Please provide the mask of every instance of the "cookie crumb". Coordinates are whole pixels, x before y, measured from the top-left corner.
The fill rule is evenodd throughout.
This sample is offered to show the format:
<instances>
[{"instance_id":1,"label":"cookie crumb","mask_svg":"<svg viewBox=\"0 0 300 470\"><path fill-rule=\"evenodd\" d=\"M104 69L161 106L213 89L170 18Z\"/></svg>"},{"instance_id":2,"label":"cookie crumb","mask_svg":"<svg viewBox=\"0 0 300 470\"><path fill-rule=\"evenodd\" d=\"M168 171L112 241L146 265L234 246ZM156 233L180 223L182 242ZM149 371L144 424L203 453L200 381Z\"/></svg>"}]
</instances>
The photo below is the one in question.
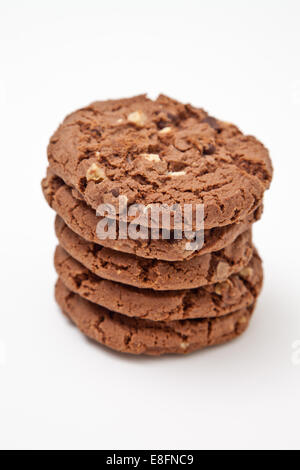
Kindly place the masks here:
<instances>
[{"instance_id":1,"label":"cookie crumb","mask_svg":"<svg viewBox=\"0 0 300 470\"><path fill-rule=\"evenodd\" d=\"M139 111L135 111L135 112L130 113L127 118L130 123L134 124L138 127L143 127L145 124L147 120L147 117L143 112Z\"/></svg>"},{"instance_id":2,"label":"cookie crumb","mask_svg":"<svg viewBox=\"0 0 300 470\"><path fill-rule=\"evenodd\" d=\"M159 162L161 161L160 156L157 154L150 154L144 153L140 155L142 156L140 157L142 157L148 160L148 161Z\"/></svg>"},{"instance_id":3,"label":"cookie crumb","mask_svg":"<svg viewBox=\"0 0 300 470\"><path fill-rule=\"evenodd\" d=\"M98 182L102 181L106 178L105 171L101 168L95 163L93 163L89 168L86 173L87 182L92 180Z\"/></svg>"},{"instance_id":4,"label":"cookie crumb","mask_svg":"<svg viewBox=\"0 0 300 470\"><path fill-rule=\"evenodd\" d=\"M194 249L191 242L187 242L185 246L185 251L192 251L192 252L196 251L195 247Z\"/></svg>"},{"instance_id":5,"label":"cookie crumb","mask_svg":"<svg viewBox=\"0 0 300 470\"><path fill-rule=\"evenodd\" d=\"M151 208L156 206L152 205L154 204L149 204L147 205L142 207L142 211L144 214L148 214L148 211L153 209Z\"/></svg>"}]
</instances>

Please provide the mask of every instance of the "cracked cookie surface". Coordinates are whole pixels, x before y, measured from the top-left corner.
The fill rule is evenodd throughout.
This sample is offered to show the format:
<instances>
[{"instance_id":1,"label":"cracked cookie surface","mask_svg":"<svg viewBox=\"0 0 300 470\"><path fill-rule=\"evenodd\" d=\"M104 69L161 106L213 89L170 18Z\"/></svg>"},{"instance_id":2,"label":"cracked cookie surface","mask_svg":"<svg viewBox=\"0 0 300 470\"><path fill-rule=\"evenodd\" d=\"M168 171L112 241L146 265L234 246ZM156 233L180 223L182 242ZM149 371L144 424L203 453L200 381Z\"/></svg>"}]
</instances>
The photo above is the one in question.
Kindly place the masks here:
<instances>
[{"instance_id":1,"label":"cracked cookie surface","mask_svg":"<svg viewBox=\"0 0 300 470\"><path fill-rule=\"evenodd\" d=\"M218 252L210 253L195 257L189 260L172 262L157 260L150 260L106 248L84 240L72 231L58 215L55 221L55 231L60 244L70 255L96 275L100 277L140 288L149 288L155 290L166 290L187 289L223 281L232 274L239 271L249 263L253 252L251 230L244 232L234 242Z\"/></svg>"},{"instance_id":2,"label":"cracked cookie surface","mask_svg":"<svg viewBox=\"0 0 300 470\"><path fill-rule=\"evenodd\" d=\"M190 290L156 291L149 289L141 289L124 285L95 276L86 268L71 257L62 247L58 246L55 253L55 267L58 275L66 287L87 300L127 316L148 319L155 321L169 321L193 318L201 318L220 317L253 304L259 293L262 285L263 275L261 261L256 251L248 265L242 269L240 273L235 274L222 282Z\"/></svg>"},{"instance_id":3,"label":"cracked cookie surface","mask_svg":"<svg viewBox=\"0 0 300 470\"><path fill-rule=\"evenodd\" d=\"M88 206L85 202L74 195L72 189L65 184L61 179L54 175L52 171L48 170L47 176L42 182L43 193L48 203L59 215L72 230L86 240L125 253L134 254L142 258L157 259L169 261L178 261L187 259L191 259L198 256L220 250L232 243L241 234L250 228L250 225L261 217L262 210L261 206L245 220L239 223L229 225L204 231L204 244L202 248L197 251L192 251L186 250L186 244L187 240L155 240L151 239L143 240L134 240L129 238L125 240L115 239L100 240L97 236L96 229L99 219L96 215L95 211Z\"/></svg>"},{"instance_id":4,"label":"cracked cookie surface","mask_svg":"<svg viewBox=\"0 0 300 470\"><path fill-rule=\"evenodd\" d=\"M51 138L48 148L48 160L53 171L80 194L90 207L96 209L100 203L109 203L117 207L118 195L126 196L129 205L140 203L146 205L155 203L164 204L204 204L205 229L231 224L244 219L261 204L264 192L269 187L272 177L272 166L267 149L254 137L245 135L234 125L217 120L201 109L181 103L162 95L153 101L142 95L127 99L96 102L69 115Z\"/></svg>"},{"instance_id":5,"label":"cracked cookie surface","mask_svg":"<svg viewBox=\"0 0 300 470\"><path fill-rule=\"evenodd\" d=\"M224 343L235 338L245 331L249 323L255 304L219 318L183 320L167 322L154 322L150 320L130 318L94 304L82 298L65 287L62 281L58 280L55 291L57 302L67 317L88 337L116 351L134 354L160 355L165 354L186 354L206 347Z\"/></svg>"}]
</instances>

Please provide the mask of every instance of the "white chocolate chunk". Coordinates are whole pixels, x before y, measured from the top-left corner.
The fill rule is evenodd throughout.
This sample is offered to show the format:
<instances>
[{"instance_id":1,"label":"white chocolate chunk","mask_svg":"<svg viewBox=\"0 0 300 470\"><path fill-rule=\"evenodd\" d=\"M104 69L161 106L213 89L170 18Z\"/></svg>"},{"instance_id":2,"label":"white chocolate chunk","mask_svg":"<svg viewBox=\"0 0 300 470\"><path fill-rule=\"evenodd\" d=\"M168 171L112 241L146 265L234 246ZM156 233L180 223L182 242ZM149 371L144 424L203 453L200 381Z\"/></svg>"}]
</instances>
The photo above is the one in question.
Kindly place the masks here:
<instances>
[{"instance_id":1,"label":"white chocolate chunk","mask_svg":"<svg viewBox=\"0 0 300 470\"><path fill-rule=\"evenodd\" d=\"M142 156L140 157L142 157L148 160L149 161L158 162L162 161L161 160L158 154L148 154L144 153L140 155Z\"/></svg>"},{"instance_id":2,"label":"white chocolate chunk","mask_svg":"<svg viewBox=\"0 0 300 470\"><path fill-rule=\"evenodd\" d=\"M162 128L159 132L160 135L165 135L169 134L172 130L172 128L168 126L169 127Z\"/></svg>"},{"instance_id":3,"label":"white chocolate chunk","mask_svg":"<svg viewBox=\"0 0 300 470\"><path fill-rule=\"evenodd\" d=\"M135 111L131 113L130 113L127 118L130 123L134 124L139 127L143 127L145 124L147 120L147 117L143 112L139 111Z\"/></svg>"},{"instance_id":4,"label":"white chocolate chunk","mask_svg":"<svg viewBox=\"0 0 300 470\"><path fill-rule=\"evenodd\" d=\"M178 177L186 175L186 171L182 170L181 171L173 172L168 172L167 175L171 177Z\"/></svg>"}]
</instances>

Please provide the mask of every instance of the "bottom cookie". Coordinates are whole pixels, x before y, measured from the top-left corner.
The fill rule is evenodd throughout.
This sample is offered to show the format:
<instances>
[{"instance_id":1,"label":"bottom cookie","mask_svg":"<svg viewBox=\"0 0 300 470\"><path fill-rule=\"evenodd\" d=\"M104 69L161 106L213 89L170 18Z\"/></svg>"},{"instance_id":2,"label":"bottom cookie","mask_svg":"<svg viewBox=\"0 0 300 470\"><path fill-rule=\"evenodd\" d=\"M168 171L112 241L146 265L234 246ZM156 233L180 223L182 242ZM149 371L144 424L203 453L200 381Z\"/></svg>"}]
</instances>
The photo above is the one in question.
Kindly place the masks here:
<instances>
[{"instance_id":1,"label":"bottom cookie","mask_svg":"<svg viewBox=\"0 0 300 470\"><path fill-rule=\"evenodd\" d=\"M56 283L55 293L56 299L63 312L69 317L84 334L94 340L116 351L134 354L160 355L165 354L180 354L189 353L206 347L224 343L233 339L245 331L249 323L255 305L248 307L218 318L182 320L167 322L161 322L127 317L91 303L66 288L60 279Z\"/></svg>"}]
</instances>

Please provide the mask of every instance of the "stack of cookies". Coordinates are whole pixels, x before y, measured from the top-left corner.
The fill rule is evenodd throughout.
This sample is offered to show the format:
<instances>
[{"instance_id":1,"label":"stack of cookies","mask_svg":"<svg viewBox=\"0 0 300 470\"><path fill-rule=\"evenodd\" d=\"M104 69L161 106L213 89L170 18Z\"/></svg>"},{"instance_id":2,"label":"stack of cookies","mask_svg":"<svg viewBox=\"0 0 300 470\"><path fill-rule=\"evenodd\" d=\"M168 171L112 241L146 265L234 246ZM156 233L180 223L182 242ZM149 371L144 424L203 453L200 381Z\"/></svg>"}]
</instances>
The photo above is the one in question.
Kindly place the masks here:
<instances>
[{"instance_id":1,"label":"stack of cookies","mask_svg":"<svg viewBox=\"0 0 300 470\"><path fill-rule=\"evenodd\" d=\"M59 244L55 253L55 267L57 272L56 299L63 312L89 337L115 350L136 354L186 353L228 341L240 335L249 324L263 281L262 262L252 242L252 224L261 217L264 191L269 187L272 176L272 166L267 149L252 136L246 136L234 125L217 120L202 110L160 95L154 102L143 95L128 99L96 102L69 115L51 138L48 150L49 169L42 185L46 201L56 212L55 229ZM149 229L140 231L140 236L124 237L124 224L141 228L136 219L122 218L119 208L121 197L129 209L137 204L147 208L157 205L184 207L204 207L204 238L200 244L192 243L189 233L179 238L173 222L166 233L161 216L156 221L156 238ZM106 220L99 207L116 208L109 216L107 235L113 226L116 236L99 236L99 223ZM196 236L196 230L193 217L189 231Z\"/></svg>"}]
</instances>

